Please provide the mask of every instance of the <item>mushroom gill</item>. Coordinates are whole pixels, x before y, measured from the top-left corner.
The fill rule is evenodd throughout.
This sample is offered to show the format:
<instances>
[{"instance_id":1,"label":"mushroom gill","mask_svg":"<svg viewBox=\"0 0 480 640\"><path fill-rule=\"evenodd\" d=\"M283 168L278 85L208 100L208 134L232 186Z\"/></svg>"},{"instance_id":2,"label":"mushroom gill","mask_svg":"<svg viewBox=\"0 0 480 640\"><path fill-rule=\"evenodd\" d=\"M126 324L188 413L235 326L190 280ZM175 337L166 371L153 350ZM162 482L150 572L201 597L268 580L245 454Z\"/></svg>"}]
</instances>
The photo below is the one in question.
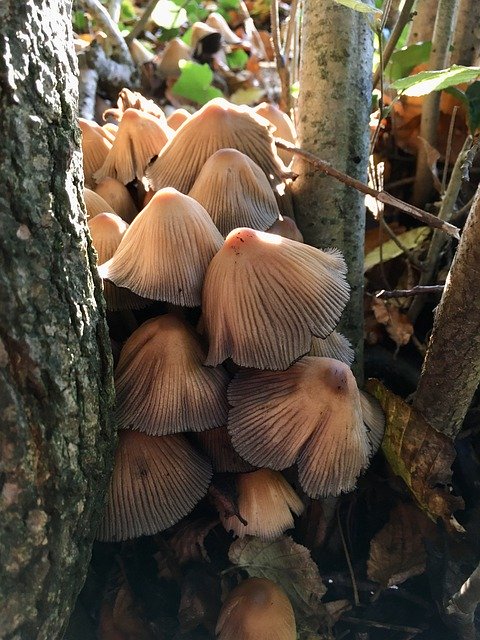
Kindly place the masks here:
<instances>
[{"instance_id":1,"label":"mushroom gill","mask_svg":"<svg viewBox=\"0 0 480 640\"><path fill-rule=\"evenodd\" d=\"M131 223L137 213L137 209L127 188L119 181L112 178L104 178L95 188L95 192L102 197L125 222Z\"/></svg>"}]
</instances>

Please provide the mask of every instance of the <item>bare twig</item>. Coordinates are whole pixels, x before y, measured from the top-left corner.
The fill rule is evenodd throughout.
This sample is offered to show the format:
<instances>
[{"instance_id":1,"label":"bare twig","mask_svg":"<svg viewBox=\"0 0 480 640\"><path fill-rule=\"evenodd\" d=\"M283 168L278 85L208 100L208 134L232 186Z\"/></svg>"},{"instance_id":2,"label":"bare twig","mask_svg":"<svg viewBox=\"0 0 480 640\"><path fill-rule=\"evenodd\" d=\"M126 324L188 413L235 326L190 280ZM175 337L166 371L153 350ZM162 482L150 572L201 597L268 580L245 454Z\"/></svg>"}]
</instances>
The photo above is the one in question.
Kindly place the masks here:
<instances>
[{"instance_id":1,"label":"bare twig","mask_svg":"<svg viewBox=\"0 0 480 640\"><path fill-rule=\"evenodd\" d=\"M337 520L342 543L351 579L355 606L360 606L360 602L358 588L357 588L355 576L344 534L341 522L339 505L337 505Z\"/></svg>"},{"instance_id":2,"label":"bare twig","mask_svg":"<svg viewBox=\"0 0 480 640\"><path fill-rule=\"evenodd\" d=\"M281 84L281 93L280 108L285 112L289 114L290 112L290 75L289 68L286 63L285 57L282 52L281 45L281 40L279 22L279 11L278 0L272 0L270 12L271 20L271 31L276 65Z\"/></svg>"},{"instance_id":3,"label":"bare twig","mask_svg":"<svg viewBox=\"0 0 480 640\"><path fill-rule=\"evenodd\" d=\"M405 255L408 261L419 270L422 271L423 267L422 263L413 255L413 251L405 246L402 242L390 227L382 215L379 220L380 224L387 232L390 236L393 241L401 250Z\"/></svg>"},{"instance_id":4,"label":"bare twig","mask_svg":"<svg viewBox=\"0 0 480 640\"><path fill-rule=\"evenodd\" d=\"M416 286L411 289L400 290L393 290L389 291L385 290L382 290L375 294L376 298L388 299L399 298L411 297L422 294L442 293L444 289L444 285L434 285L432 286Z\"/></svg>"},{"instance_id":5,"label":"bare twig","mask_svg":"<svg viewBox=\"0 0 480 640\"><path fill-rule=\"evenodd\" d=\"M125 38L126 44L130 43L134 39L143 31L149 20L159 0L151 0L145 8L142 15L138 21L130 32Z\"/></svg>"},{"instance_id":6,"label":"bare twig","mask_svg":"<svg viewBox=\"0 0 480 640\"><path fill-rule=\"evenodd\" d=\"M453 109L449 127L445 157L444 166L442 177L441 190L442 196L445 192L447 181L448 170L450 159L454 129L455 121L458 109L458 105L454 105Z\"/></svg>"},{"instance_id":7,"label":"bare twig","mask_svg":"<svg viewBox=\"0 0 480 640\"><path fill-rule=\"evenodd\" d=\"M459 238L459 229L455 226L441 220L439 218L401 200L384 191L378 191L351 177L334 168L328 163L322 160L313 154L301 149L286 141L275 137L275 144L280 148L290 151L299 156L327 175L335 178L346 185L350 186L363 193L372 196L383 203L397 208L425 224L426 225L441 230L457 239Z\"/></svg>"},{"instance_id":8,"label":"bare twig","mask_svg":"<svg viewBox=\"0 0 480 640\"><path fill-rule=\"evenodd\" d=\"M98 0L77 0L79 5L86 11L92 15L101 28L118 49L122 57L121 62L134 67L134 63L127 45L119 30L117 25L112 19L108 12Z\"/></svg>"},{"instance_id":9,"label":"bare twig","mask_svg":"<svg viewBox=\"0 0 480 640\"><path fill-rule=\"evenodd\" d=\"M446 610L447 614L454 622L455 627L462 629L462 638L475 638L474 616L476 607L480 601L480 565L478 565L471 575L461 587L451 598L447 605Z\"/></svg>"},{"instance_id":10,"label":"bare twig","mask_svg":"<svg viewBox=\"0 0 480 640\"><path fill-rule=\"evenodd\" d=\"M108 7L108 10L109 14L114 22L118 24L120 20L121 12L121 8L122 0L110 0Z\"/></svg>"},{"instance_id":11,"label":"bare twig","mask_svg":"<svg viewBox=\"0 0 480 640\"><path fill-rule=\"evenodd\" d=\"M288 64L292 42L293 35L295 30L295 26L297 18L297 12L298 8L299 0L292 0L290 6L290 12L286 35L284 44L283 49L283 53L286 63Z\"/></svg>"}]
</instances>

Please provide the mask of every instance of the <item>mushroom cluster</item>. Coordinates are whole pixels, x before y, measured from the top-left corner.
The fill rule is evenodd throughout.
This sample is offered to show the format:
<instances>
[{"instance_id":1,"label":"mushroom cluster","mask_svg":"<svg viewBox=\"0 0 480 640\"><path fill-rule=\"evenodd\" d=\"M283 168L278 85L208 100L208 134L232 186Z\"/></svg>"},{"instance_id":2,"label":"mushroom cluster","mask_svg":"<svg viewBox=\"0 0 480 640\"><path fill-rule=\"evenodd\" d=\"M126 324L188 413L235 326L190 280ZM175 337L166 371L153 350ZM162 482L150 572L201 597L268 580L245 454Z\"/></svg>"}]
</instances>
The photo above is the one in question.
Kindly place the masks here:
<instances>
[{"instance_id":1,"label":"mushroom cluster","mask_svg":"<svg viewBox=\"0 0 480 640\"><path fill-rule=\"evenodd\" d=\"M384 420L378 405L359 391L350 368L354 356L348 341L334 330L349 297L345 263L339 250L322 251L304 244L293 220L283 217L281 193L287 171L275 148L270 122L252 108L234 106L222 99L213 100L173 130L162 114L152 113L147 101L124 94L117 111L118 130L83 122L85 178L90 231L97 251L114 343L122 343L115 371L119 443L104 516L98 535L99 540L124 540L165 530L185 516L205 496L214 472L235 474L240 519L217 506L223 526L237 536L256 535L269 541L293 526L293 516L302 513L304 502L281 471L295 465L302 492L311 499L350 491L380 441ZM233 637L226 622L240 610L233 595L218 623L219 637ZM250 596L259 608L271 586L259 582ZM281 594L278 606L286 618L293 618ZM286 637L295 637L294 623Z\"/></svg>"}]
</instances>

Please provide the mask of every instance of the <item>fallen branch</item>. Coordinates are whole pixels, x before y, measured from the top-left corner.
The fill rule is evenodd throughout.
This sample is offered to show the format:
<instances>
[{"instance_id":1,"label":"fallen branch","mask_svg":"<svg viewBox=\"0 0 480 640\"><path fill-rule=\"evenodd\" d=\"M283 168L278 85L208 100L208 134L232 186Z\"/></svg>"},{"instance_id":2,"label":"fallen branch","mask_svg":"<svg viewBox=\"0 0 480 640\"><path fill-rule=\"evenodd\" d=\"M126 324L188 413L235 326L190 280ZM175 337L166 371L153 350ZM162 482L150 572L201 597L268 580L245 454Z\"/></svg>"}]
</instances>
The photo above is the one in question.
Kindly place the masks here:
<instances>
[{"instance_id":1,"label":"fallen branch","mask_svg":"<svg viewBox=\"0 0 480 640\"><path fill-rule=\"evenodd\" d=\"M444 289L444 285L435 285L431 286L416 286L410 289L399 290L390 290L392 291L382 290L375 294L376 298L388 299L397 298L412 297L418 295L425 294L438 293L442 293Z\"/></svg>"},{"instance_id":2,"label":"fallen branch","mask_svg":"<svg viewBox=\"0 0 480 640\"><path fill-rule=\"evenodd\" d=\"M117 94L122 88L126 87L133 89L139 88L139 83L140 77L137 68L134 66L117 62L108 57L101 46L94 40L85 51L85 57L86 63L90 69L94 69L98 75L98 81L102 88L112 99L116 99Z\"/></svg>"},{"instance_id":3,"label":"fallen branch","mask_svg":"<svg viewBox=\"0 0 480 640\"><path fill-rule=\"evenodd\" d=\"M327 175L335 178L341 182L367 195L374 197L380 202L397 208L425 224L426 225L441 230L459 240L459 229L455 226L441 220L437 217L399 199L384 191L379 191L370 187L362 182L347 175L336 169L310 152L305 151L286 141L275 137L275 143L277 147L287 150L302 158Z\"/></svg>"}]
</instances>

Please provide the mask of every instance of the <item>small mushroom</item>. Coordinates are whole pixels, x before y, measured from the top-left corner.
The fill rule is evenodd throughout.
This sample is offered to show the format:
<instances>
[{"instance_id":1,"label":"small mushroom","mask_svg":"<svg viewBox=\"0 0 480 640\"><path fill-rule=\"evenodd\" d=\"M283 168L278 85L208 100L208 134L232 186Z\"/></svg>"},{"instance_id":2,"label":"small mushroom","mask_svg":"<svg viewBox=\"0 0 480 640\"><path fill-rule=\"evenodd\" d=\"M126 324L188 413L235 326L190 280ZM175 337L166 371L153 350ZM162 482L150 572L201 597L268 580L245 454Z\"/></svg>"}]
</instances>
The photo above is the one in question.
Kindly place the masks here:
<instances>
[{"instance_id":1,"label":"small mushroom","mask_svg":"<svg viewBox=\"0 0 480 640\"><path fill-rule=\"evenodd\" d=\"M203 367L205 352L199 337L187 323L174 315L168 314L147 321L131 335L123 347L115 373L117 427L142 431L150 435L162 435L190 431L201 431L224 425L227 417L228 407L226 391L230 378L223 367Z\"/></svg>"},{"instance_id":2,"label":"small mushroom","mask_svg":"<svg viewBox=\"0 0 480 640\"><path fill-rule=\"evenodd\" d=\"M114 178L125 184L143 177L145 168L151 159L158 154L168 141L171 136L170 130L159 118L133 108L129 108L123 113L115 140L101 168L95 172L94 179L99 182L106 177Z\"/></svg>"},{"instance_id":3,"label":"small mushroom","mask_svg":"<svg viewBox=\"0 0 480 640\"><path fill-rule=\"evenodd\" d=\"M227 237L222 248L215 256L208 267L203 288L203 315L209 348L206 364L215 366L230 357L238 365L263 369L284 369L310 350L312 335L326 338L336 326L349 295L349 288L345 278L346 267L342 255L336 250L323 251L279 236L245 228L232 231Z\"/></svg>"},{"instance_id":4,"label":"small mushroom","mask_svg":"<svg viewBox=\"0 0 480 640\"><path fill-rule=\"evenodd\" d=\"M215 630L218 640L296 640L297 636L295 618L292 606L289 599L283 590L275 583L265 578L250 578L245 580L231 592L222 606Z\"/></svg>"},{"instance_id":5,"label":"small mushroom","mask_svg":"<svg viewBox=\"0 0 480 640\"><path fill-rule=\"evenodd\" d=\"M224 148L235 148L248 156L262 169L274 186L282 182L285 169L278 156L270 131L270 123L253 112L249 107L233 105L221 98L210 101L201 109L190 117L164 148L157 159L147 169L147 177L155 190L168 186L173 187L184 193L188 193L207 159L217 151Z\"/></svg>"},{"instance_id":6,"label":"small mushroom","mask_svg":"<svg viewBox=\"0 0 480 640\"><path fill-rule=\"evenodd\" d=\"M238 473L251 471L255 468L247 462L243 460L233 448L230 439L227 428L224 426L193 434L192 437L199 447L211 461L214 471L219 473L230 472Z\"/></svg>"},{"instance_id":7,"label":"small mushroom","mask_svg":"<svg viewBox=\"0 0 480 640\"><path fill-rule=\"evenodd\" d=\"M181 108L175 110L167 119L167 123L171 129L175 131L179 129L183 125L186 120L188 120L191 114L186 110Z\"/></svg>"},{"instance_id":8,"label":"small mushroom","mask_svg":"<svg viewBox=\"0 0 480 640\"><path fill-rule=\"evenodd\" d=\"M191 42L190 42L193 52L193 57L200 62L207 62L220 50L222 41L222 34L216 29L203 22L196 22L192 24L191 33Z\"/></svg>"},{"instance_id":9,"label":"small mushroom","mask_svg":"<svg viewBox=\"0 0 480 640\"><path fill-rule=\"evenodd\" d=\"M146 298L165 301L178 305L193 307L201 305L201 292L207 266L222 244L222 237L208 214L202 206L192 198L173 189L163 189L155 194L148 204L136 217L125 234L119 247L112 259L100 268L100 275L120 286L125 287Z\"/></svg>"},{"instance_id":10,"label":"small mushroom","mask_svg":"<svg viewBox=\"0 0 480 640\"><path fill-rule=\"evenodd\" d=\"M206 494L212 474L211 466L188 442L184 436L175 435L159 437L152 437L138 432L122 431L119 435L119 441L115 457L115 464L108 491L106 509L96 539L103 541L121 541L145 535L152 535L170 527L190 512L200 499Z\"/></svg>"},{"instance_id":11,"label":"small mushroom","mask_svg":"<svg viewBox=\"0 0 480 640\"><path fill-rule=\"evenodd\" d=\"M181 60L190 60L192 55L192 49L179 38L173 38L166 46L164 50L160 61L157 67L158 72L166 78L175 78L179 76L181 71L180 64Z\"/></svg>"},{"instance_id":12,"label":"small mushroom","mask_svg":"<svg viewBox=\"0 0 480 640\"><path fill-rule=\"evenodd\" d=\"M120 91L117 103L117 109L109 109L104 112L103 116L105 120L109 115L119 121L122 119L123 113L129 109L135 109L151 115L161 120L164 125L166 121L165 115L161 108L154 102L144 97L141 93L132 91L128 88L124 88Z\"/></svg>"},{"instance_id":13,"label":"small mushroom","mask_svg":"<svg viewBox=\"0 0 480 640\"><path fill-rule=\"evenodd\" d=\"M294 526L292 512L296 515L300 515L304 508L302 501L280 472L267 469L260 469L252 472L238 474L236 478L238 497L238 512L247 523L246 525L239 520L237 516L225 513L220 508L220 518L226 530L241 538L247 535L253 535L265 540L272 540Z\"/></svg>"},{"instance_id":14,"label":"small mushroom","mask_svg":"<svg viewBox=\"0 0 480 640\"><path fill-rule=\"evenodd\" d=\"M88 218L92 219L99 214L105 212L112 213L116 213L110 205L99 195L94 191L84 187L84 199Z\"/></svg>"},{"instance_id":15,"label":"small mushroom","mask_svg":"<svg viewBox=\"0 0 480 640\"><path fill-rule=\"evenodd\" d=\"M220 232L225 236L235 228L242 227L264 230L273 224L280 214L273 191L263 171L246 155L234 149L221 149L212 155L206 162L199 174L189 194L207 210Z\"/></svg>"},{"instance_id":16,"label":"small mushroom","mask_svg":"<svg viewBox=\"0 0 480 640\"><path fill-rule=\"evenodd\" d=\"M127 223L131 223L137 213L137 209L127 188L119 181L113 178L104 178L95 188L95 192L111 205L112 209Z\"/></svg>"},{"instance_id":17,"label":"small mushroom","mask_svg":"<svg viewBox=\"0 0 480 640\"><path fill-rule=\"evenodd\" d=\"M79 118L79 124L82 134L82 144L83 162L84 180L86 187L92 187L96 184L92 176L103 164L112 146L114 138L110 139L100 125L94 122Z\"/></svg>"},{"instance_id":18,"label":"small mushroom","mask_svg":"<svg viewBox=\"0 0 480 640\"><path fill-rule=\"evenodd\" d=\"M377 399L371 395L363 391L360 391L360 396L363 418L367 428L367 434L372 450L372 456L379 450L384 435L386 423L386 418L383 410Z\"/></svg>"},{"instance_id":19,"label":"small mushroom","mask_svg":"<svg viewBox=\"0 0 480 640\"><path fill-rule=\"evenodd\" d=\"M355 354L347 338L337 331L333 331L329 336L323 339L321 338L313 337L312 340L311 348L308 354L310 356L333 358L349 365L350 366L353 362Z\"/></svg>"},{"instance_id":20,"label":"small mushroom","mask_svg":"<svg viewBox=\"0 0 480 640\"><path fill-rule=\"evenodd\" d=\"M212 12L207 18L205 22L210 27L214 29L220 33L225 43L231 45L239 45L242 41L232 30L225 19L221 14L216 12Z\"/></svg>"},{"instance_id":21,"label":"small mushroom","mask_svg":"<svg viewBox=\"0 0 480 640\"><path fill-rule=\"evenodd\" d=\"M280 215L279 219L266 231L269 233L279 235L282 237L297 241L303 243L304 239L294 220L288 216L284 216Z\"/></svg>"},{"instance_id":22,"label":"small mushroom","mask_svg":"<svg viewBox=\"0 0 480 640\"><path fill-rule=\"evenodd\" d=\"M255 112L269 121L274 126L273 136L279 138L283 139L294 144L296 143L296 131L293 123L286 113L280 110L277 106L264 102L253 108ZM293 154L287 150L280 149L278 153L284 163L289 166L293 158Z\"/></svg>"},{"instance_id":23,"label":"small mushroom","mask_svg":"<svg viewBox=\"0 0 480 640\"><path fill-rule=\"evenodd\" d=\"M228 419L228 428L234 448L244 459L257 466L264 466L274 469L285 469L297 461L300 485L311 498L337 494L352 490L360 473L367 465L371 450L363 417L360 396L354 376L347 365L336 360L306 356L282 372L256 371L239 371L229 386L228 396L231 407Z\"/></svg>"}]
</instances>

